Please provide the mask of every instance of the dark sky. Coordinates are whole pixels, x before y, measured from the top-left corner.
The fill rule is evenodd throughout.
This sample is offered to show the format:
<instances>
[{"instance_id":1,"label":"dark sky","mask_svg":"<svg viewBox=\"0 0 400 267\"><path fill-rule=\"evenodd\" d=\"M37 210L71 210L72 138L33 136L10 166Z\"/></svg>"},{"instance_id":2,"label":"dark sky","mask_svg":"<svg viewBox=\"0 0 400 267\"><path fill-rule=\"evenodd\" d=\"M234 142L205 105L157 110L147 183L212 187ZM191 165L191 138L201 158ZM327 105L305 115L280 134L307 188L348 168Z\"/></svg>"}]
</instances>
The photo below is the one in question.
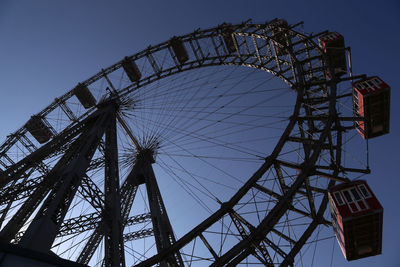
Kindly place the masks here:
<instances>
[{"instance_id":1,"label":"dark sky","mask_svg":"<svg viewBox=\"0 0 400 267\"><path fill-rule=\"evenodd\" d=\"M250 18L255 22L262 22L276 18L284 18L291 24L304 21L304 31L310 33L326 30L339 31L345 38L346 44L352 47L353 71L358 74L377 75L392 87L391 102L391 131L389 135L371 140L370 145L370 155L372 174L366 177L385 209L383 240L383 255L345 264L337 245L333 266L400 266L400 259L398 255L399 219L398 206L400 202L398 170L400 143L397 138L400 132L399 119L400 109L396 102L400 100L399 87L399 50L400 2L396 0L378 1L315 1L224 1L220 0L188 1L169 0L129 1L41 1L0 0L0 120L1 124L0 135L1 140L24 124L31 115L38 112L50 103L56 97L61 95L100 70L118 61L127 55L133 54L147 47L167 40L174 35L186 34L198 28L207 28L226 22L239 23ZM328 266L323 263L319 263L315 266Z\"/></svg>"}]
</instances>

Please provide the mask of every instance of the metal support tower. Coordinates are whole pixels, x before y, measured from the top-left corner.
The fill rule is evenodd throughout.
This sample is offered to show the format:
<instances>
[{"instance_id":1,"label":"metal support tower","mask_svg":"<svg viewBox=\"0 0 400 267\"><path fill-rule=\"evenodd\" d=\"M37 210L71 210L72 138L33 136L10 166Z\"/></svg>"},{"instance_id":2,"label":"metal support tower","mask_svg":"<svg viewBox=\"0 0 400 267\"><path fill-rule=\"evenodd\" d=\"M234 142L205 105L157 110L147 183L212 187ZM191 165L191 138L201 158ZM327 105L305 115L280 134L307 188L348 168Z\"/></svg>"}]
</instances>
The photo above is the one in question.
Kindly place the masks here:
<instances>
[{"instance_id":1,"label":"metal support tower","mask_svg":"<svg viewBox=\"0 0 400 267\"><path fill-rule=\"evenodd\" d=\"M121 215L121 200L119 182L118 155L116 125L116 116L115 112L110 120L110 124L106 131L105 154L105 185L104 190L105 194L105 207L104 211L105 233L105 266L125 266L123 232L123 221Z\"/></svg>"},{"instance_id":2,"label":"metal support tower","mask_svg":"<svg viewBox=\"0 0 400 267\"><path fill-rule=\"evenodd\" d=\"M160 192L152 166L155 161L153 156L154 151L150 149L143 149L138 152L134 169L138 171L138 175L136 175L136 184L145 184L147 192L153 228L157 250L159 252L169 247L176 242L172 227ZM165 260L160 263L160 266L184 266L180 252L179 251L168 256Z\"/></svg>"},{"instance_id":3,"label":"metal support tower","mask_svg":"<svg viewBox=\"0 0 400 267\"><path fill-rule=\"evenodd\" d=\"M49 252L52 244L57 235L57 233L80 183L99 144L106 129L110 123L110 119L115 116L116 108L115 104L110 104L102 107L98 112L94 113L92 120L84 129L82 133L58 162L43 180L43 181L9 221L0 233L0 240L8 242L16 238L17 234L41 202L44 197L48 194L46 199L25 232L19 244L24 247L43 252Z\"/></svg>"}]
</instances>

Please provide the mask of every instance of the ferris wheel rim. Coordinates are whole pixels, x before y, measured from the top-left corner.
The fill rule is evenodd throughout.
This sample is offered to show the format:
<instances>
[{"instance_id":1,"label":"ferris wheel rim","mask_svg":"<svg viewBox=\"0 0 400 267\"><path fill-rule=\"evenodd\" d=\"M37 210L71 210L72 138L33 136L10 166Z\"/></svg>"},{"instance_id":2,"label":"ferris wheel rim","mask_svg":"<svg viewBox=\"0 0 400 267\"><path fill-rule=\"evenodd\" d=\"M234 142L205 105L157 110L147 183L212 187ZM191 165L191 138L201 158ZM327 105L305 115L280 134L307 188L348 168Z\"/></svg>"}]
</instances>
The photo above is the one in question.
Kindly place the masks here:
<instances>
[{"instance_id":1,"label":"ferris wheel rim","mask_svg":"<svg viewBox=\"0 0 400 267\"><path fill-rule=\"evenodd\" d=\"M150 83L177 73L191 69L209 66L234 65L241 66L246 66L252 68L257 68L268 72L280 78L295 89L297 85L290 80L295 77L288 78L273 69L257 65L258 64L246 64L246 62L232 62L226 63L221 61L210 64L205 64L199 60L195 60L184 63L180 66L175 66L172 70L179 70L175 72L171 72L171 70L164 70L160 73L155 73L151 76L157 78L150 81ZM225 27L223 24L216 27L209 28L204 30L199 29L191 33L177 37L185 40L191 38L195 40L210 37L221 37L221 30ZM100 71L82 82L78 83L79 84L89 85L93 83L118 69L122 68L123 59L116 63ZM153 46L151 46L132 55L125 57L130 59L135 60L168 48L168 40ZM44 116L59 106L61 102L66 100L74 95L74 88L63 95L57 98L47 107L32 116ZM320 54L324 61L326 61L326 57L320 47L309 37L292 29L303 23L301 22L292 26L287 30L303 39L311 44L313 49L317 50ZM235 29L244 31L239 33L247 34L246 30L252 28L264 30L270 23L274 23L277 19L271 21L264 24L252 24L247 21L240 24L232 25ZM7 152L8 145L6 144L15 142L15 136L16 136L26 133L25 124L12 134L8 135L6 141L0 145L0 154L3 155ZM135 84L132 85L117 92L123 95L128 94L132 92L132 88ZM98 108L94 107L87 110L84 115L79 118L79 121L93 113ZM275 43L279 43L270 36L256 35L252 32L251 34L264 39L273 41ZM197 63L201 63L193 68L183 69L180 67L190 65L197 62ZM139 84L143 79L137 82L138 86L133 89L134 90L143 86ZM161 73L169 73L168 75L161 76ZM73 122L67 127L72 127L75 122Z\"/></svg>"},{"instance_id":2,"label":"ferris wheel rim","mask_svg":"<svg viewBox=\"0 0 400 267\"><path fill-rule=\"evenodd\" d=\"M299 82L294 83L289 83L296 89L297 93L296 107L285 131L287 133L282 135L279 141L281 148L286 141L287 136L288 136L298 120L297 116L302 104L301 99L302 95L301 94L303 89ZM325 140L327 132L330 131L330 127L334 119L333 117L336 113L335 104L336 106L336 96L334 93L333 96L329 98L330 112L332 118L329 119L325 126L325 137L323 137L321 142ZM82 83L89 85L98 77L104 76L121 67L121 61L117 63L93 76ZM131 59L138 59L139 55L147 55L151 50L151 53L159 50L156 49L165 49L168 45L168 40L156 46L149 48L129 57ZM194 63L189 61L181 66L176 66L177 73L178 73L196 68L210 66L225 65L221 62L212 64L204 64L185 69L184 67ZM277 157L280 150L277 143L274 150L270 157L267 165L271 165L272 163ZM202 31L205 33L212 32L214 36L220 36L220 26ZM296 34L305 38L309 42L314 44L313 50L314 49L321 51L319 47L314 42L304 35L296 32ZM218 213L226 214L227 206L225 206L203 221L204 222ZM265 27L265 24L246 24L245 27L249 28L253 27L258 28ZM130 88L126 88L118 92L122 95L129 94L134 89ZM251 67L261 67L255 65L231 62L230 64ZM197 32L181 36L179 37L183 39L192 37L196 34L201 34L201 32ZM293 59L295 64L300 64L293 52L289 51L288 52ZM283 79L284 76L281 75L272 69L263 69L269 71L274 75L278 76ZM158 74L154 74L155 81L166 77ZM336 83L334 80L329 81L330 86L335 87ZM73 91L72 90L60 98L71 96ZM236 203L240 199L237 192L232 199L237 199ZM315 163L318 158L318 152L311 162ZM146 265L148 261L145 261L138 265L139 266ZM39 114L45 113L49 108L42 110ZM234 26L239 28L244 26L240 24ZM324 55L321 53L323 60L326 60ZM233 200L231 208L236 204ZM173 71L168 75L175 75ZM288 83L291 81L288 79L284 79ZM254 183L249 181L248 179L249 185ZM177 244L181 244L178 242L182 239L178 239ZM267 38L273 40L269 35ZM301 65L296 67L301 69ZM159 254L167 254L167 252ZM164 70L163 71L168 72L168 70ZM306 83L304 79L303 84ZM96 109L93 107L92 111ZM202 222L198 227L203 224ZM171 251L172 247L168 250ZM86 114L90 114L90 110L89 112Z\"/></svg>"}]
</instances>

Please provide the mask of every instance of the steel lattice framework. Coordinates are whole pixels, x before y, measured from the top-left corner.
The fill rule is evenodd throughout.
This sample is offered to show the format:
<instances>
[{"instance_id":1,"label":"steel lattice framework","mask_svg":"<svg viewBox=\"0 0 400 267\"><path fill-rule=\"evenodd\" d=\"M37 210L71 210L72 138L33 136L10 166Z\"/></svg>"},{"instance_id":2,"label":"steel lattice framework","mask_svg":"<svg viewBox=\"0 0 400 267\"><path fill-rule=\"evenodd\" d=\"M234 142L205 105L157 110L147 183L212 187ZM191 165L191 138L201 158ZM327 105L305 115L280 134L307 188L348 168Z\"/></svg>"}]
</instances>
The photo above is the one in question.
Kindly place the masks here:
<instances>
[{"instance_id":1,"label":"steel lattice framework","mask_svg":"<svg viewBox=\"0 0 400 267\"><path fill-rule=\"evenodd\" d=\"M44 252L60 247L65 237L85 235L79 243L81 249L69 257L78 263L112 266L182 266L186 265L235 266L239 264L258 263L268 266L292 266L301 249L320 225L330 226L330 220L325 213L328 204L327 189L337 182L345 182L353 175L369 173L369 167L347 166L342 158L345 133L354 132L353 121L362 120L338 109L342 100L351 100L351 93L345 85L360 77L327 78L327 72L334 73L325 55L315 42L316 38L325 33L307 34L301 32L302 23L279 29L285 34L284 43L273 34L274 20L263 24L254 24L249 21L236 25L223 24L217 27L193 32L179 37L188 51L189 61L180 62L168 41L127 57L137 63L143 73L140 80L133 82L114 78L123 73L121 61L105 69L82 83L96 93L99 104L86 110L74 98L74 90L67 92L37 114L52 131L53 139L40 146L24 127L9 135L0 148L0 186L1 222L0 240ZM171 153L163 158L169 144L182 149L187 157L200 159L203 152L212 157L235 158L234 154L212 152L222 146L250 154L238 140L222 143L213 133L227 131L231 137L238 132L258 130L266 124L266 118L260 116L261 109L270 98L257 99L265 94L253 89L241 93L233 85L230 91L208 91L204 93L181 87L172 95L176 77L181 77L198 69L219 69L223 66L241 70L247 67L263 74L267 72L283 81L295 95L295 102L286 118L279 121L285 124L272 148L263 150L263 154L257 154L245 177L240 173L240 182L228 197L220 196L210 214L185 234L177 236L173 230L174 223L166 213L171 211L165 204L158 185L159 174L156 165L169 166L165 161L177 155ZM154 248L148 248L149 255L128 255L126 243L148 238L154 240ZM168 115L157 119L157 115L134 115L146 108L145 103L162 103L159 113L167 114L171 103L178 100L183 103ZM121 172L122 152L118 135L124 137L131 150L129 172ZM132 214L140 186L145 186L148 208L146 212ZM201 102L210 97L210 103L215 103L224 97L234 97L239 93L241 98L233 98L206 116ZM146 125L155 123L179 136L169 143L164 131L158 130L153 135L146 133ZM168 172L179 177L179 171L192 178L196 175L181 166L186 163L174 161L178 169L170 168ZM232 109L225 113L220 113L221 109L227 110L229 104L239 102L247 107L240 112ZM195 142L208 142L207 149L197 151L187 148ZM230 121L234 116L250 116L249 111L255 107L253 120ZM194 127L188 123L182 129L179 122L188 118L193 121L209 123ZM163 88L162 80L167 81L167 89L151 96L148 88ZM76 211L76 197L91 207ZM232 37L234 47L228 47L223 39L228 35ZM218 168L219 175L231 171L221 164ZM141 131L136 131L139 121L147 119ZM267 132L251 138L265 141ZM219 128L222 121L235 126ZM188 88L194 87L193 82L181 82ZM127 231L138 225L146 225L134 231ZM96 253L101 254L99 262L93 259ZM299 224L288 224L293 220L298 220Z\"/></svg>"}]
</instances>

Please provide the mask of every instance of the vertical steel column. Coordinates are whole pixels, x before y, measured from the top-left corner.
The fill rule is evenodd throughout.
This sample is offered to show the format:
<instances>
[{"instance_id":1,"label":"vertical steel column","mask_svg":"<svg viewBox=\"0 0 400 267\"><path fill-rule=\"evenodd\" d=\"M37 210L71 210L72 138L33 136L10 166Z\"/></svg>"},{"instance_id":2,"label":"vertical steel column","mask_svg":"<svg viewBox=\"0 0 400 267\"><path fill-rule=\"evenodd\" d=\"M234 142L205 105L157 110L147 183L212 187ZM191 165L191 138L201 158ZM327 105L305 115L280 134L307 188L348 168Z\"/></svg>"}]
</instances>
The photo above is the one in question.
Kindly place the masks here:
<instances>
[{"instance_id":1,"label":"vertical steel column","mask_svg":"<svg viewBox=\"0 0 400 267\"><path fill-rule=\"evenodd\" d=\"M20 245L32 249L39 251L48 252L57 234L59 228L68 210L83 176L86 174L86 170L100 142L106 128L109 124L111 118L115 115L116 107L113 103L103 107L104 112L97 117L92 127L90 128L79 137L80 143L80 147L75 151L74 155L65 166L62 166L57 181L53 190L52 190L26 231L21 240Z\"/></svg>"},{"instance_id":2,"label":"vertical steel column","mask_svg":"<svg viewBox=\"0 0 400 267\"><path fill-rule=\"evenodd\" d=\"M118 158L117 138L116 129L116 117L114 114L106 131L105 154L105 210L104 218L105 226L105 266L125 266L123 231L124 228L121 213L121 201L119 181Z\"/></svg>"},{"instance_id":3,"label":"vertical steel column","mask_svg":"<svg viewBox=\"0 0 400 267\"><path fill-rule=\"evenodd\" d=\"M123 226L125 227L136 193L139 184L137 176L139 176L139 171L137 167L134 167L126 179L121 187L121 215L123 219ZM104 222L99 222L95 230L94 230L85 246L80 253L77 260L77 263L88 264L98 246L99 245L104 234Z\"/></svg>"},{"instance_id":4,"label":"vertical steel column","mask_svg":"<svg viewBox=\"0 0 400 267\"><path fill-rule=\"evenodd\" d=\"M171 224L170 223L157 183L152 166L151 165L154 161L152 154L147 154L145 158L141 164L143 169L144 179L147 191L151 215L155 239L158 252L169 247L176 242ZM183 261L181 255L178 250L178 252L169 256L166 260L160 263L160 266L184 266Z\"/></svg>"}]
</instances>

